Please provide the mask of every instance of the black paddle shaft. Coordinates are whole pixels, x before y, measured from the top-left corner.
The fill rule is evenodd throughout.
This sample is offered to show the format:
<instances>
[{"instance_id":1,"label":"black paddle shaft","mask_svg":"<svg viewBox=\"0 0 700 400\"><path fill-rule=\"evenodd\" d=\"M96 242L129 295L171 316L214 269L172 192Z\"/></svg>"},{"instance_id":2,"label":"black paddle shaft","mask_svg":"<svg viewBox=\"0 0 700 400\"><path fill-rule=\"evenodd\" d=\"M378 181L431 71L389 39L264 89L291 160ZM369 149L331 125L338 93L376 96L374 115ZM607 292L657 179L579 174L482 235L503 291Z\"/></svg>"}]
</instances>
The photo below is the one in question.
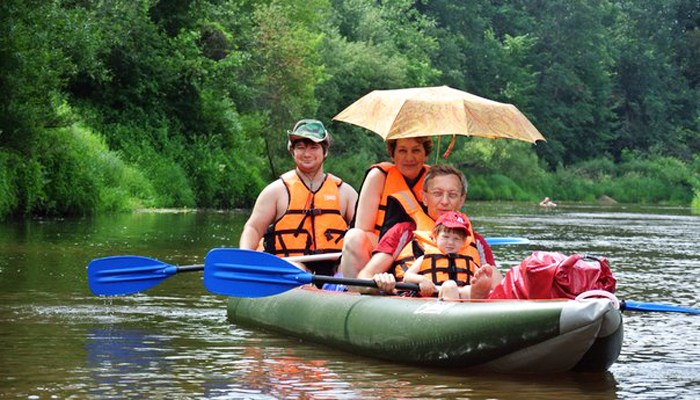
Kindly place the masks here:
<instances>
[{"instance_id":1,"label":"black paddle shaft","mask_svg":"<svg viewBox=\"0 0 700 400\"><path fill-rule=\"evenodd\" d=\"M195 265L178 266L177 268L177 272L190 272L203 271L204 269L204 265L202 264L197 264Z\"/></svg>"},{"instance_id":2,"label":"black paddle shaft","mask_svg":"<svg viewBox=\"0 0 700 400\"><path fill-rule=\"evenodd\" d=\"M312 279L313 283L317 283L321 284L325 283L336 284L343 284L349 286L359 286L372 287L376 288L378 287L377 283L373 280L358 279L329 276L318 275L314 275ZM406 283L396 283L395 287L398 289L405 290L420 291L420 288L418 284Z\"/></svg>"}]
</instances>

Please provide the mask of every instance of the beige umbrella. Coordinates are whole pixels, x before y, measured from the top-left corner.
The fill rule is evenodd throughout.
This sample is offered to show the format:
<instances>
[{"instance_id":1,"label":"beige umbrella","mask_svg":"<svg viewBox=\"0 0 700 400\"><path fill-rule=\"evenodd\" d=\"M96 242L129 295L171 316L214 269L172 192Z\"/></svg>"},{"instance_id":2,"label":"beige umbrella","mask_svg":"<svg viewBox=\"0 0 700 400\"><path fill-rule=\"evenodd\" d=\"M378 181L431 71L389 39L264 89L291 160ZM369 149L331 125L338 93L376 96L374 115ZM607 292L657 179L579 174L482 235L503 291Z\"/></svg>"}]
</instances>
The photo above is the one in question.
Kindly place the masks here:
<instances>
[{"instance_id":1,"label":"beige umbrella","mask_svg":"<svg viewBox=\"0 0 700 400\"><path fill-rule=\"evenodd\" d=\"M391 90L375 90L359 99L337 115L332 119L357 125L376 132L386 140L413 137L443 135L461 135L491 138L509 138L532 142L545 139L528 119L512 104L500 103L445 86L435 87L415 88Z\"/></svg>"}]
</instances>

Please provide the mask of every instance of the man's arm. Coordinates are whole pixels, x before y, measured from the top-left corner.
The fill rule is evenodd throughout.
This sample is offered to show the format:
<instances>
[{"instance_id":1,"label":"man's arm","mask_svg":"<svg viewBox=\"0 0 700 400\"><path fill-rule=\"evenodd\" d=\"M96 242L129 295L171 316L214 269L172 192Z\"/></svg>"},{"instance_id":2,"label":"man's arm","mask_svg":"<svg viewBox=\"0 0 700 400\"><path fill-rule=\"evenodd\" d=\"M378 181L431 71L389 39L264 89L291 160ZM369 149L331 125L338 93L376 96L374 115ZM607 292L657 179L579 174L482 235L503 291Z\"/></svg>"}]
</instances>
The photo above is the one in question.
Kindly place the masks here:
<instances>
[{"instance_id":1,"label":"man's arm","mask_svg":"<svg viewBox=\"0 0 700 400\"><path fill-rule=\"evenodd\" d=\"M383 273L388 272L392 265L394 260L393 256L390 254L378 252L373 254L370 260L360 272L359 272L357 277L360 279L372 279L375 274Z\"/></svg>"},{"instance_id":2,"label":"man's arm","mask_svg":"<svg viewBox=\"0 0 700 400\"><path fill-rule=\"evenodd\" d=\"M362 270L358 274L357 278L362 279L376 280L381 289L377 289L369 287L356 287L356 290L361 293L368 294L376 294L381 290L389 292L392 290L395 283L393 276L387 276L379 281L377 275L391 275L387 273L393 264L394 259L391 254L378 252L373 254L370 260Z\"/></svg>"},{"instance_id":3,"label":"man's arm","mask_svg":"<svg viewBox=\"0 0 700 400\"><path fill-rule=\"evenodd\" d=\"M240 237L239 246L242 249L248 249L255 250L269 225L274 221L279 218L279 211L285 209L288 196L281 180L278 180L268 185L259 195L252 212L244 227ZM282 201L283 207L279 208Z\"/></svg>"},{"instance_id":4,"label":"man's arm","mask_svg":"<svg viewBox=\"0 0 700 400\"><path fill-rule=\"evenodd\" d=\"M395 259L403 248L412 239L412 232L415 228L415 224L409 222L394 225L380 241L376 247L374 252L368 263L360 271L357 276L359 279L374 279L377 274L387 273L391 268ZM357 290L363 293L375 293L376 289L367 288ZM376 282L380 284L384 282Z\"/></svg>"}]
</instances>

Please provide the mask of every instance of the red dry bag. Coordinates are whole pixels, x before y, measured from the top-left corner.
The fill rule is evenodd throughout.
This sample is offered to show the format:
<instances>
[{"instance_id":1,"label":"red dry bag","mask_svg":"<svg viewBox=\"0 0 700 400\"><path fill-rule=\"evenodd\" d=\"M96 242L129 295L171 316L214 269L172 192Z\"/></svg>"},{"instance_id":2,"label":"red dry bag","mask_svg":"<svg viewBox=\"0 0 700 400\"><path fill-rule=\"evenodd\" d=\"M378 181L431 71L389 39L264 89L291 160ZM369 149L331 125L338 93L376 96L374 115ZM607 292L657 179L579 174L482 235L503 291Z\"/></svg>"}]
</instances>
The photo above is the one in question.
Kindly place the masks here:
<instances>
[{"instance_id":1,"label":"red dry bag","mask_svg":"<svg viewBox=\"0 0 700 400\"><path fill-rule=\"evenodd\" d=\"M554 252L536 251L517 266L510 269L503 280L494 290L488 298L493 299L546 299L563 298L572 299L581 293L591 290L603 290L614 293L616 281L611 272L607 259L600 257L593 257L576 254L569 256Z\"/></svg>"}]
</instances>

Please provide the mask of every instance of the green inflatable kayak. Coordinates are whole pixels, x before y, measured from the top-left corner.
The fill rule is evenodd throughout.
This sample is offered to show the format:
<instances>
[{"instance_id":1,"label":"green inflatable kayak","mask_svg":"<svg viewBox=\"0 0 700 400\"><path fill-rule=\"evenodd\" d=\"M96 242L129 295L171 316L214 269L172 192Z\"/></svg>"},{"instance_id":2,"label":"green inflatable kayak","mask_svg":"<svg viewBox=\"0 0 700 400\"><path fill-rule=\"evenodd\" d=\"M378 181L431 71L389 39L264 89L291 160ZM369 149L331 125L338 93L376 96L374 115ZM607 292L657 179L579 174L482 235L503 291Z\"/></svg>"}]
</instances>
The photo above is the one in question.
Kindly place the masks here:
<instances>
[{"instance_id":1,"label":"green inflatable kayak","mask_svg":"<svg viewBox=\"0 0 700 400\"><path fill-rule=\"evenodd\" d=\"M228 302L228 319L236 325L267 329L363 355L404 363L438 367L463 368L477 367L481 370L500 372L550 373L569 371L605 371L617 360L622 346L623 326L621 314L608 299L527 301L439 301L433 298L427 299L361 295L354 293L333 292L301 287L276 296L257 298L231 297Z\"/></svg>"}]
</instances>

